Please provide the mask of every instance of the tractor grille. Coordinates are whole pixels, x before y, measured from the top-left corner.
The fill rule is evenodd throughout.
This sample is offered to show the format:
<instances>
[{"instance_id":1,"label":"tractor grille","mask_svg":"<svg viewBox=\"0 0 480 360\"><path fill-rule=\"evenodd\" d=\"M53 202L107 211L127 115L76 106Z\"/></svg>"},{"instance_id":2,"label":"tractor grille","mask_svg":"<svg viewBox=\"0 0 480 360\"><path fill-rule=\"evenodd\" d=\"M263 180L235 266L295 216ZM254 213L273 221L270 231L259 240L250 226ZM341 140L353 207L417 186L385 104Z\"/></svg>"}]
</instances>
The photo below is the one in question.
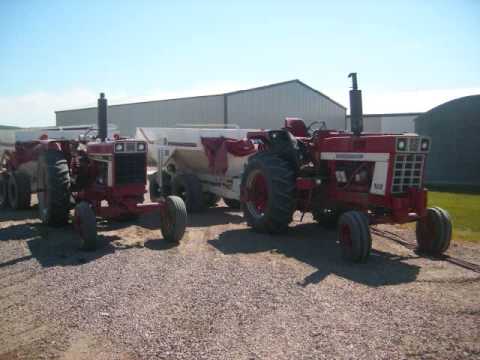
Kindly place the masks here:
<instances>
[{"instance_id":1,"label":"tractor grille","mask_svg":"<svg viewBox=\"0 0 480 360\"><path fill-rule=\"evenodd\" d=\"M396 154L393 172L392 193L404 193L410 188L421 188L422 183L425 155L421 154Z\"/></svg>"},{"instance_id":2,"label":"tractor grille","mask_svg":"<svg viewBox=\"0 0 480 360\"><path fill-rule=\"evenodd\" d=\"M117 153L115 156L115 184L119 185L130 184L146 183L146 153L129 153L121 154Z\"/></svg>"},{"instance_id":3,"label":"tractor grille","mask_svg":"<svg viewBox=\"0 0 480 360\"><path fill-rule=\"evenodd\" d=\"M408 151L413 152L418 152L420 149L420 138L418 137L413 137L409 139L408 146Z\"/></svg>"}]
</instances>

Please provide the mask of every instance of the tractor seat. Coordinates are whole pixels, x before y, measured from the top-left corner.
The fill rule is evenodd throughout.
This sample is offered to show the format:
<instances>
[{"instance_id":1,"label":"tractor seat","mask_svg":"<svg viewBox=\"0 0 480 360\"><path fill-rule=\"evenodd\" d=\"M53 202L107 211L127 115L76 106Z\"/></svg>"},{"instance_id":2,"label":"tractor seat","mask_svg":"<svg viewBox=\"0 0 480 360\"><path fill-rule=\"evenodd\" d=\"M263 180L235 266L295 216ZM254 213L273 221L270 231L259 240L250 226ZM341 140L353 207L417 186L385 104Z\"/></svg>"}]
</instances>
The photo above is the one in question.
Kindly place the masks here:
<instances>
[{"instance_id":1,"label":"tractor seat","mask_svg":"<svg viewBox=\"0 0 480 360\"><path fill-rule=\"evenodd\" d=\"M286 118L285 119L285 129L289 131L293 136L298 137L307 137L309 136L306 125L305 126L304 120L300 118L288 117Z\"/></svg>"}]
</instances>

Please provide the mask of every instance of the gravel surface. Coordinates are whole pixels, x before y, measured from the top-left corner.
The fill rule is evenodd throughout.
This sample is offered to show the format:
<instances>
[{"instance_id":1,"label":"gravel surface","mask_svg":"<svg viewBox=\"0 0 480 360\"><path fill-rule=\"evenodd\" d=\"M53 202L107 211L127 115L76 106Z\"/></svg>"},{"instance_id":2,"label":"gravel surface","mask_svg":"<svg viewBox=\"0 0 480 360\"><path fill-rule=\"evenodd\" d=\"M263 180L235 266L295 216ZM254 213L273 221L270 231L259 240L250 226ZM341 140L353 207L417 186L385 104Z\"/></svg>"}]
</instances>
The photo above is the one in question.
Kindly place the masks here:
<instances>
[{"instance_id":1,"label":"gravel surface","mask_svg":"<svg viewBox=\"0 0 480 360\"><path fill-rule=\"evenodd\" d=\"M102 249L92 253L77 251L78 240L71 227L49 230L38 223L35 210L16 212L0 210L0 359L58 358L63 359L336 359L480 359L480 275L445 262L421 258L411 251L389 240L374 236L372 256L366 265L344 264L335 241L335 232L323 230L306 217L302 223L295 222L287 235L273 237L254 233L245 227L240 214L220 206L203 214L190 216L188 232L179 246L171 246L162 240L158 226L158 213L145 216L136 222L98 224L103 245ZM470 244L451 247L450 254L480 263L480 247ZM384 227L411 238L410 230Z\"/></svg>"}]
</instances>

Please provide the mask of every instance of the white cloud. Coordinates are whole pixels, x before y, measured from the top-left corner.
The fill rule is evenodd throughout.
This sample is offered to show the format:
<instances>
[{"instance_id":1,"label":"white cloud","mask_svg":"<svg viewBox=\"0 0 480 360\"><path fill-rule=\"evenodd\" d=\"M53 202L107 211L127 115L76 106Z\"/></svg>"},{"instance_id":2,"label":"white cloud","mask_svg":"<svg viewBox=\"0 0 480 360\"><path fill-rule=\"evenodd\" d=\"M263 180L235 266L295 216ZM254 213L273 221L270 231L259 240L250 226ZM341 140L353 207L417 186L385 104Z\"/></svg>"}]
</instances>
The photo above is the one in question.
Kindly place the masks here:
<instances>
[{"instance_id":1,"label":"white cloud","mask_svg":"<svg viewBox=\"0 0 480 360\"><path fill-rule=\"evenodd\" d=\"M0 96L0 125L31 126L47 126L56 124L54 111L61 110L95 106L98 92L90 89L72 89L67 91L57 93L43 92L37 92L20 96ZM465 88L461 89L447 89L392 92L363 92L364 113L418 112L426 111L444 102L467 95L480 94L480 88ZM192 96L216 94L264 85L264 83L224 82L213 82L205 85L199 85L176 91L171 91L160 89L153 89L142 95L133 95L125 91L119 91L106 94L110 104L114 104L165 99ZM348 107L348 89L338 90L318 89Z\"/></svg>"},{"instance_id":2,"label":"white cloud","mask_svg":"<svg viewBox=\"0 0 480 360\"><path fill-rule=\"evenodd\" d=\"M37 126L46 126L55 124L55 118L54 111L60 108L67 107L78 107L87 104L94 105L96 97L94 92L82 89L73 89L63 93L59 93L37 92L20 96L0 96L0 125L11 125L24 127Z\"/></svg>"}]
</instances>

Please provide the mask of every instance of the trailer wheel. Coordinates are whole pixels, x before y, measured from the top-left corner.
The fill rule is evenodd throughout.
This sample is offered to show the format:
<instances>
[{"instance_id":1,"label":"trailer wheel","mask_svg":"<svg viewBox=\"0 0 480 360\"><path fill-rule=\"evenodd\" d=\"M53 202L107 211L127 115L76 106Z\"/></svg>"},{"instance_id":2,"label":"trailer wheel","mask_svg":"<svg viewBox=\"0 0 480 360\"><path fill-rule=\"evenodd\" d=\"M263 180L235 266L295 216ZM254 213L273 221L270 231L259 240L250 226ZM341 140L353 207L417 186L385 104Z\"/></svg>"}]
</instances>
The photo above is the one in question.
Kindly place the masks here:
<instances>
[{"instance_id":1,"label":"trailer wheel","mask_svg":"<svg viewBox=\"0 0 480 360\"><path fill-rule=\"evenodd\" d=\"M75 206L74 213L73 224L80 237L81 241L80 249L88 251L94 251L97 247L97 236L96 217L94 212L89 203L83 201Z\"/></svg>"},{"instance_id":2,"label":"trailer wheel","mask_svg":"<svg viewBox=\"0 0 480 360\"><path fill-rule=\"evenodd\" d=\"M31 194L30 179L28 175L21 172L16 171L11 173L8 180L8 198L11 208L16 209L26 209L30 207L31 201Z\"/></svg>"},{"instance_id":3,"label":"trailer wheel","mask_svg":"<svg viewBox=\"0 0 480 360\"><path fill-rule=\"evenodd\" d=\"M225 203L229 208L237 210L241 208L241 204L239 200L235 199L223 198L224 203Z\"/></svg>"},{"instance_id":4,"label":"trailer wheel","mask_svg":"<svg viewBox=\"0 0 480 360\"><path fill-rule=\"evenodd\" d=\"M186 207L184 201L180 197L176 196L168 196L165 201L166 211L162 214L161 221L161 231L163 236L166 241L174 243L178 243L184 235L186 227L187 219L187 212Z\"/></svg>"},{"instance_id":5,"label":"trailer wheel","mask_svg":"<svg viewBox=\"0 0 480 360\"><path fill-rule=\"evenodd\" d=\"M8 176L5 174L1 174L0 177L0 208L4 208L8 206L9 205L8 196Z\"/></svg>"},{"instance_id":6,"label":"trailer wheel","mask_svg":"<svg viewBox=\"0 0 480 360\"><path fill-rule=\"evenodd\" d=\"M278 233L286 231L290 222L292 221L292 216L295 209L295 179L294 172L286 161L272 154L266 153L259 153L258 155L252 156L249 160L242 177L241 188L245 195L246 199L241 205L245 219L249 225L258 232Z\"/></svg>"},{"instance_id":7,"label":"trailer wheel","mask_svg":"<svg viewBox=\"0 0 480 360\"><path fill-rule=\"evenodd\" d=\"M199 212L203 210L205 206L204 197L200 181L196 175L190 174L182 174L174 177L172 184L173 195L175 195L183 199L185 203L188 212Z\"/></svg>"},{"instance_id":8,"label":"trailer wheel","mask_svg":"<svg viewBox=\"0 0 480 360\"><path fill-rule=\"evenodd\" d=\"M368 259L371 249L371 245L372 241L369 226L369 222L368 218L364 213L357 211L349 211L341 215L338 224L338 238L342 251L343 256L346 260L354 262L364 262Z\"/></svg>"},{"instance_id":9,"label":"trailer wheel","mask_svg":"<svg viewBox=\"0 0 480 360\"><path fill-rule=\"evenodd\" d=\"M157 202L160 198L162 194L161 195L161 190L159 185L155 178L153 176L149 181L149 190L150 200L153 202Z\"/></svg>"},{"instance_id":10,"label":"trailer wheel","mask_svg":"<svg viewBox=\"0 0 480 360\"><path fill-rule=\"evenodd\" d=\"M52 150L48 150L39 157L38 174L38 184L39 190L38 195L38 201L39 217L44 224L52 226L62 226L68 223L69 211L71 207L70 194L70 179L68 163L63 153L59 151Z\"/></svg>"},{"instance_id":11,"label":"trailer wheel","mask_svg":"<svg viewBox=\"0 0 480 360\"><path fill-rule=\"evenodd\" d=\"M416 227L417 245L417 251L430 255L441 255L449 248L452 234L452 223L448 212L438 207L427 208L427 215L417 221Z\"/></svg>"},{"instance_id":12,"label":"trailer wheel","mask_svg":"<svg viewBox=\"0 0 480 360\"><path fill-rule=\"evenodd\" d=\"M321 208L323 209L313 209L312 214L314 219L319 225L324 227L328 229L332 229L336 227L337 223L338 223L339 215L338 211L331 209Z\"/></svg>"},{"instance_id":13,"label":"trailer wheel","mask_svg":"<svg viewBox=\"0 0 480 360\"><path fill-rule=\"evenodd\" d=\"M205 192L204 195L204 203L206 207L212 207L216 206L216 205L220 199L221 198L217 195L213 193L209 192Z\"/></svg>"}]
</instances>

